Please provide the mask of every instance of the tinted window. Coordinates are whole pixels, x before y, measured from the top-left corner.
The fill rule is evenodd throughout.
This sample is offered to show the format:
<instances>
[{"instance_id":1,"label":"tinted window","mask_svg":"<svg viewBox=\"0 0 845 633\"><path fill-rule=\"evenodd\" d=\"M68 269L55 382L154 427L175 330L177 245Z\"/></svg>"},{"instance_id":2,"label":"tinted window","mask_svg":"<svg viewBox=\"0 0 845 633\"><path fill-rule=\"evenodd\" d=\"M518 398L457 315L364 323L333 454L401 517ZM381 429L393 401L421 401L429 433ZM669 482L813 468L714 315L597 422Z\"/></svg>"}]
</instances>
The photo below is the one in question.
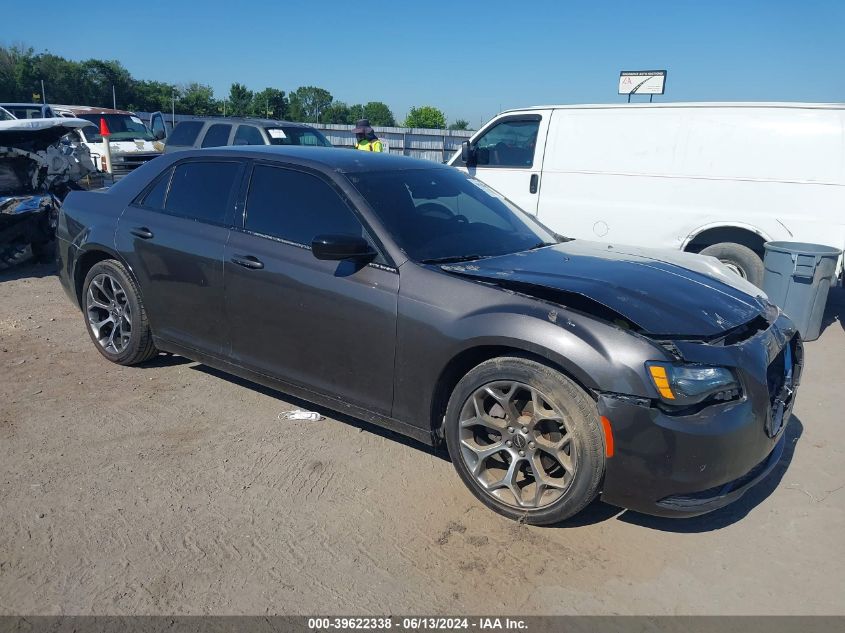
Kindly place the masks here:
<instances>
[{"instance_id":1,"label":"tinted window","mask_svg":"<svg viewBox=\"0 0 845 633\"><path fill-rule=\"evenodd\" d=\"M315 129L306 127L268 127L266 130L270 138L270 143L274 145L295 145L322 146L331 147L331 144L322 133Z\"/></svg>"},{"instance_id":2,"label":"tinted window","mask_svg":"<svg viewBox=\"0 0 845 633\"><path fill-rule=\"evenodd\" d=\"M487 186L454 169L430 169L353 173L348 176L405 252L414 260L423 261L443 258L482 257L518 252L557 241L554 236Z\"/></svg>"},{"instance_id":3,"label":"tinted window","mask_svg":"<svg viewBox=\"0 0 845 633\"><path fill-rule=\"evenodd\" d=\"M252 231L292 241L297 243L310 245L314 237L320 234L341 234L362 235L362 225L338 194L329 184L315 176L301 172L261 165L257 165L253 171L246 208L246 228Z\"/></svg>"},{"instance_id":4,"label":"tinted window","mask_svg":"<svg viewBox=\"0 0 845 633\"><path fill-rule=\"evenodd\" d=\"M227 146L228 140L232 126L229 124L214 124L209 127L202 142L201 147L212 147Z\"/></svg>"},{"instance_id":5,"label":"tinted window","mask_svg":"<svg viewBox=\"0 0 845 633\"><path fill-rule=\"evenodd\" d=\"M188 162L175 167L165 207L168 212L184 217L216 223L223 223L229 206L230 195L241 165L233 162Z\"/></svg>"},{"instance_id":6,"label":"tinted window","mask_svg":"<svg viewBox=\"0 0 845 633\"><path fill-rule=\"evenodd\" d=\"M237 129L233 144L236 145L264 145L265 143L263 136L257 127L249 125L240 125Z\"/></svg>"},{"instance_id":7,"label":"tinted window","mask_svg":"<svg viewBox=\"0 0 845 633\"><path fill-rule=\"evenodd\" d=\"M202 121L190 121L188 122L181 122L177 124L170 135L167 139L167 145L176 146L193 146L199 132L203 125Z\"/></svg>"},{"instance_id":8,"label":"tinted window","mask_svg":"<svg viewBox=\"0 0 845 633\"><path fill-rule=\"evenodd\" d=\"M529 167L533 164L534 153L540 120L538 116L536 120L506 120L492 128L475 141L477 164L491 166Z\"/></svg>"},{"instance_id":9,"label":"tinted window","mask_svg":"<svg viewBox=\"0 0 845 633\"><path fill-rule=\"evenodd\" d=\"M141 203L144 206L155 209L164 209L165 198L170 180L170 175L173 170L169 170L159 178L154 186L146 195Z\"/></svg>"}]
</instances>

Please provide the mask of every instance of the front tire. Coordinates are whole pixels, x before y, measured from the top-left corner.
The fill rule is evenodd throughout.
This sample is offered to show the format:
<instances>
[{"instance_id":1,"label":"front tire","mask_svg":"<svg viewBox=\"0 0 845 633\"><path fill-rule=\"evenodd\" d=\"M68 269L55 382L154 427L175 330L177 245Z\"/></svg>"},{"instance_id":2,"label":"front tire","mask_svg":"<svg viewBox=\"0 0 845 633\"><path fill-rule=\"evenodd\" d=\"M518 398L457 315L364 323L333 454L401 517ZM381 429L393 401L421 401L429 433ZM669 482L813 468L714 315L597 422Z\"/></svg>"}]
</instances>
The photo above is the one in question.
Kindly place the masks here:
<instances>
[{"instance_id":1,"label":"front tire","mask_svg":"<svg viewBox=\"0 0 845 633\"><path fill-rule=\"evenodd\" d=\"M502 357L489 360L472 369L457 385L446 409L445 434L451 460L460 477L476 497L491 509L507 517L538 525L557 523L578 513L596 497L605 467L603 436L595 403L577 384L559 372L535 361L516 357Z\"/></svg>"},{"instance_id":2,"label":"front tire","mask_svg":"<svg viewBox=\"0 0 845 633\"><path fill-rule=\"evenodd\" d=\"M759 288L762 288L764 271L764 266L760 257L751 249L740 244L724 242L712 245L701 250L700 254L714 257L718 259L734 272Z\"/></svg>"},{"instance_id":3,"label":"front tire","mask_svg":"<svg viewBox=\"0 0 845 633\"><path fill-rule=\"evenodd\" d=\"M112 362L127 366L144 362L157 354L138 286L133 278L122 264L115 260L104 260L94 265L89 271L83 284L81 303L88 333L100 353Z\"/></svg>"}]
</instances>

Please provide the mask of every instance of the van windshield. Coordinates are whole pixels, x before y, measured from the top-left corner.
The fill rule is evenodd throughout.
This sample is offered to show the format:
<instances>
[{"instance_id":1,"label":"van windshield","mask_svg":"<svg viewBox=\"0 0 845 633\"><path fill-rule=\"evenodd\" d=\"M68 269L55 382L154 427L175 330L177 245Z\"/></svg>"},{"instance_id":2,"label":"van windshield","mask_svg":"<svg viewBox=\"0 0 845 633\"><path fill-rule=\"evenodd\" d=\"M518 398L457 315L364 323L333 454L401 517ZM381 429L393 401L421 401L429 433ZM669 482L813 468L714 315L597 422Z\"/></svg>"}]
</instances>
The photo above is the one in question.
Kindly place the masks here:
<instances>
[{"instance_id":1,"label":"van windshield","mask_svg":"<svg viewBox=\"0 0 845 633\"><path fill-rule=\"evenodd\" d=\"M110 141L154 141L153 135L139 118L133 115L125 114L104 113L102 114L84 114L79 117L95 124L96 128L91 127L85 128L83 132L88 142L94 143L103 141L99 131L101 118L105 120L110 132Z\"/></svg>"}]
</instances>

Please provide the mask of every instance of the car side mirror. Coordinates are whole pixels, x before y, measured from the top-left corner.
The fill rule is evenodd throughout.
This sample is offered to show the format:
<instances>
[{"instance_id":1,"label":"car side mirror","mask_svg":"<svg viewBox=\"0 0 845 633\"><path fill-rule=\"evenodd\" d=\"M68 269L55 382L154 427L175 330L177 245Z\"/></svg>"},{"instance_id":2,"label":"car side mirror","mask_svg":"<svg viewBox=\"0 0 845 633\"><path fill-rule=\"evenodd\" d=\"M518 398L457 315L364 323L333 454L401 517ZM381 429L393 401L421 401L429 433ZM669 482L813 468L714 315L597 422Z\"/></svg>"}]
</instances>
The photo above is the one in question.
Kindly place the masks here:
<instances>
[{"instance_id":1,"label":"car side mirror","mask_svg":"<svg viewBox=\"0 0 845 633\"><path fill-rule=\"evenodd\" d=\"M157 129L153 134L155 139L160 141L166 138L166 134L165 130L161 129Z\"/></svg>"},{"instance_id":2,"label":"car side mirror","mask_svg":"<svg viewBox=\"0 0 845 633\"><path fill-rule=\"evenodd\" d=\"M471 145L470 141L463 141L461 148L461 158L462 162L468 166L476 164L476 152L475 147Z\"/></svg>"},{"instance_id":3,"label":"car side mirror","mask_svg":"<svg viewBox=\"0 0 845 633\"><path fill-rule=\"evenodd\" d=\"M377 254L368 241L359 236L345 235L331 235L327 234L316 236L312 242L312 253L317 259L338 261L347 260L369 261L375 258Z\"/></svg>"}]
</instances>

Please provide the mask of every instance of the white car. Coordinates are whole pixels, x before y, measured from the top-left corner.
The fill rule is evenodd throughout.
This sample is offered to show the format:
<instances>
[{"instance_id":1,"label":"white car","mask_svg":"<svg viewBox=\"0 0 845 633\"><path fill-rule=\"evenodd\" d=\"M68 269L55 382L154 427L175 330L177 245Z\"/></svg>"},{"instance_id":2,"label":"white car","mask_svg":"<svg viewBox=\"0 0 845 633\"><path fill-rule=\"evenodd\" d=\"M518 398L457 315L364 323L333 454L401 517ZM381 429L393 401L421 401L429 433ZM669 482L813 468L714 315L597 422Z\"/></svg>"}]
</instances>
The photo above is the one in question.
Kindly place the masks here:
<instances>
[{"instance_id":1,"label":"white car","mask_svg":"<svg viewBox=\"0 0 845 633\"><path fill-rule=\"evenodd\" d=\"M763 103L672 103L664 104L572 105L534 107L503 112L478 131L449 162L488 184L553 229L571 237L663 248L668 247L714 256L758 286L762 283L763 242L777 240L818 243L842 249L845 244L845 104Z\"/></svg>"}]
</instances>

